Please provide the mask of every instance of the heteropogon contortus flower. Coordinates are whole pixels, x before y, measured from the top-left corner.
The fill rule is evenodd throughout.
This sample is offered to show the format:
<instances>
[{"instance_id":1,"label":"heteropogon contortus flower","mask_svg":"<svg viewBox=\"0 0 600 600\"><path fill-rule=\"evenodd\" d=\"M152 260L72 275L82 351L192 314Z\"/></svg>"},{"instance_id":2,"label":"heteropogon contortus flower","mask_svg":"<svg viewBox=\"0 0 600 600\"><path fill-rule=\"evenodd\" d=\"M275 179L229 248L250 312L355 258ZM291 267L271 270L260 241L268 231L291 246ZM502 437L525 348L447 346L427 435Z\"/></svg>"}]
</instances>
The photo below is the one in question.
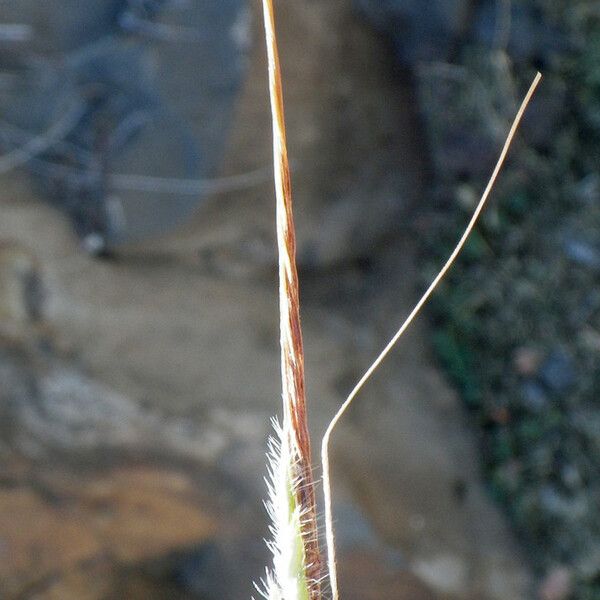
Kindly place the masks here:
<instances>
[{"instance_id":1,"label":"heteropogon contortus flower","mask_svg":"<svg viewBox=\"0 0 600 600\"><path fill-rule=\"evenodd\" d=\"M270 453L268 510L272 521L270 547L274 556L274 567L266 577L264 595L271 600L321 600L321 562L318 540L315 494L305 395L303 346L301 333L298 278L295 261L296 247L292 205L290 174L286 143L281 76L275 30L273 0L263 0L263 4L269 71L269 85L272 111L276 202L276 222L279 264L280 333L283 418L276 430Z\"/></svg>"},{"instance_id":2,"label":"heteropogon contortus flower","mask_svg":"<svg viewBox=\"0 0 600 600\"><path fill-rule=\"evenodd\" d=\"M473 214L454 250L440 271L404 322L353 389L326 429L321 446L327 551L327 573L323 576L317 533L316 508L304 384L304 360L299 311L299 290L295 259L295 241L289 168L286 143L281 76L275 31L273 0L263 0L263 5L269 69L269 85L272 111L276 200L276 216L279 264L281 372L283 393L283 421L274 423L275 433L270 443L268 485L269 497L266 503L271 521L269 547L273 554L273 566L267 573L259 592L268 600L322 600L321 579L328 578L332 600L339 599L332 511L329 453L329 442L334 428L365 383L382 362L414 319L458 256L482 211L502 166L526 108L541 78L538 72L518 111L491 177Z\"/></svg>"}]
</instances>

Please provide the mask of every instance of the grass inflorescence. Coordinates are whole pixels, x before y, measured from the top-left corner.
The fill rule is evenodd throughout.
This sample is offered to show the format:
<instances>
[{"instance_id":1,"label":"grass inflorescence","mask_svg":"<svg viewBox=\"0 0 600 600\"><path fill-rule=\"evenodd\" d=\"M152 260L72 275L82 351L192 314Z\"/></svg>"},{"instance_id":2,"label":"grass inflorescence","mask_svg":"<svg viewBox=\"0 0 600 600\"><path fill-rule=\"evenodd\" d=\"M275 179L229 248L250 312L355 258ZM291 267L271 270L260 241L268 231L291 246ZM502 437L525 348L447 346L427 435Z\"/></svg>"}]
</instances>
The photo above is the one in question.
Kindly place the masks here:
<instances>
[{"instance_id":1,"label":"grass inflorescence","mask_svg":"<svg viewBox=\"0 0 600 600\"><path fill-rule=\"evenodd\" d=\"M273 566L268 571L259 592L268 600L321 600L323 596L321 582L325 578L329 581L332 600L339 599L332 508L332 495L329 458L329 444L333 430L358 393L389 353L420 311L461 252L483 209L500 171L526 108L542 76L537 74L517 113L490 179L461 237L443 266L414 308L350 393L327 427L321 445L327 551L327 573L322 573L316 513L316 506L304 381L304 355L300 322L299 284L295 260L296 249L289 164L287 151L281 73L276 39L273 0L263 0L264 19L269 71L269 85L273 125L274 167L276 199L276 220L279 272L280 337L283 416L281 423L275 422L275 433L271 440L268 456L268 498L266 505L271 520L269 546L273 554Z\"/></svg>"}]
</instances>

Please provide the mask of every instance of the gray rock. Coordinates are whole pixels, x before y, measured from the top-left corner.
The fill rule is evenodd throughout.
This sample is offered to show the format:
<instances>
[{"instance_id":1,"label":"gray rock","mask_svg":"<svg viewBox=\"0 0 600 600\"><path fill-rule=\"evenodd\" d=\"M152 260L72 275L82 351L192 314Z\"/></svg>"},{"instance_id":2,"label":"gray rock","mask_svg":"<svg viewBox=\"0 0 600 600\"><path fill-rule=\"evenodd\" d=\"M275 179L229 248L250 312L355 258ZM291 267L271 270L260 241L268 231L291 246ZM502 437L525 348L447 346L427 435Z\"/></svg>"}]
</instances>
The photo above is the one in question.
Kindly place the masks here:
<instances>
[{"instance_id":1,"label":"gray rock","mask_svg":"<svg viewBox=\"0 0 600 600\"><path fill-rule=\"evenodd\" d=\"M419 0L354 0L356 7L379 29L390 36L398 60L412 66L421 61L448 61L451 51L469 39L490 48L505 47L512 60L520 63L545 62L558 52L567 48L567 37L544 20L543 15L530 6L524 6L518 3L509 3L510 13L505 10L506 3L487 0L477 3L473 11L473 3L461 0L435 0L427 4L427 11Z\"/></svg>"},{"instance_id":2,"label":"gray rock","mask_svg":"<svg viewBox=\"0 0 600 600\"><path fill-rule=\"evenodd\" d=\"M486 177L495 159L496 135L489 126L492 116L486 102L481 102L480 83L470 71L461 67L447 66L438 64L424 65L418 67L418 82L419 100L424 116L434 164L439 178L445 181L477 180Z\"/></svg>"},{"instance_id":3,"label":"gray rock","mask_svg":"<svg viewBox=\"0 0 600 600\"><path fill-rule=\"evenodd\" d=\"M561 493L553 485L547 485L540 489L539 497L541 506L548 514L564 519L567 522L573 523L586 517L590 509L589 501L585 495L581 494L571 497Z\"/></svg>"},{"instance_id":4,"label":"gray rock","mask_svg":"<svg viewBox=\"0 0 600 600\"><path fill-rule=\"evenodd\" d=\"M572 423L579 435L581 435L585 441L589 446L592 456L600 457L600 415L595 407L577 411L572 417Z\"/></svg>"},{"instance_id":5,"label":"gray rock","mask_svg":"<svg viewBox=\"0 0 600 600\"><path fill-rule=\"evenodd\" d=\"M596 173L590 173L581 179L576 185L574 191L575 197L580 201L588 205L592 205L600 200L600 176Z\"/></svg>"},{"instance_id":6,"label":"gray rock","mask_svg":"<svg viewBox=\"0 0 600 600\"><path fill-rule=\"evenodd\" d=\"M589 580L596 578L600 573L600 546L597 540L591 541L586 539L587 545L582 552L579 553L579 557L575 562L575 569L579 575Z\"/></svg>"},{"instance_id":7,"label":"gray rock","mask_svg":"<svg viewBox=\"0 0 600 600\"><path fill-rule=\"evenodd\" d=\"M154 68L154 89L162 104L162 109L154 112L136 137L114 157L115 172L137 175L200 181L215 175L226 141L234 104L247 64L251 22L246 0L221 0L217 3L194 2L179 10L169 12L163 23L177 30L184 28L198 33L196 38L185 40L175 39L165 43L146 44L147 59ZM110 213L118 215L118 222L109 240L110 245L128 243L169 231L185 222L196 210L205 195L200 185L184 193L171 190L153 191L125 182L118 185L113 181L110 191Z\"/></svg>"},{"instance_id":8,"label":"gray rock","mask_svg":"<svg viewBox=\"0 0 600 600\"><path fill-rule=\"evenodd\" d=\"M513 366L518 375L525 377L530 377L536 375L541 359L541 355L538 349L528 346L521 346L516 349L513 355Z\"/></svg>"},{"instance_id":9,"label":"gray rock","mask_svg":"<svg viewBox=\"0 0 600 600\"><path fill-rule=\"evenodd\" d=\"M574 490L580 488L583 482L580 472L577 466L573 464L567 464L562 467L560 471L561 480L564 485L569 489Z\"/></svg>"},{"instance_id":10,"label":"gray rock","mask_svg":"<svg viewBox=\"0 0 600 600\"><path fill-rule=\"evenodd\" d=\"M168 3L113 0L59 3L52 0L44 3L19 2L19 8L0 8L0 18L32 27L34 42L19 49L17 67L11 66L16 83L0 92L0 106L10 125L19 130L2 140L14 148L54 127L71 104L78 108L73 119L55 137L48 150L29 161L44 194L69 215L87 247L101 251L171 230L185 221L196 210L204 195L203 180L213 175L222 155L236 94L245 71L250 25L246 0L222 0L217 3L172 3L168 10L160 10ZM126 14L127 33L121 28ZM193 185L176 185L183 180Z\"/></svg>"},{"instance_id":11,"label":"gray rock","mask_svg":"<svg viewBox=\"0 0 600 600\"><path fill-rule=\"evenodd\" d=\"M390 36L398 59L403 62L412 65L424 60L443 60L447 59L455 40L463 32L470 3L464 0L433 0L427 4L427 9L423 10L423 4L418 0L355 0L356 7L378 28Z\"/></svg>"},{"instance_id":12,"label":"gray rock","mask_svg":"<svg viewBox=\"0 0 600 600\"><path fill-rule=\"evenodd\" d=\"M504 7L507 3L497 2L493 0L483 0L476 12L472 28L472 34L475 41L492 48L505 45L511 59L517 63L528 63L545 62L552 54L564 49L567 45L566 38L561 32L546 22L540 10L534 6L527 6L522 3L508 3L510 7L510 15L505 14Z\"/></svg>"},{"instance_id":13,"label":"gray rock","mask_svg":"<svg viewBox=\"0 0 600 600\"><path fill-rule=\"evenodd\" d=\"M548 400L546 392L541 384L534 380L526 380L521 387L521 393L523 402L526 408L532 412L539 413L548 407Z\"/></svg>"},{"instance_id":14,"label":"gray rock","mask_svg":"<svg viewBox=\"0 0 600 600\"><path fill-rule=\"evenodd\" d=\"M35 53L55 55L72 50L99 39L117 28L118 15L126 8L127 0L46 0L42 3L35 0L21 0L17 2L3 2L0 10L1 20L5 22L25 24L31 27L32 33L29 49Z\"/></svg>"},{"instance_id":15,"label":"gray rock","mask_svg":"<svg viewBox=\"0 0 600 600\"><path fill-rule=\"evenodd\" d=\"M542 382L546 385L549 390L559 393L564 392L570 388L575 382L576 377L575 368L571 357L561 350L556 350L545 360L540 369L539 375Z\"/></svg>"},{"instance_id":16,"label":"gray rock","mask_svg":"<svg viewBox=\"0 0 600 600\"><path fill-rule=\"evenodd\" d=\"M563 247L566 255L570 260L579 265L595 270L600 269L600 251L591 244L584 240L573 237L567 237L563 243Z\"/></svg>"},{"instance_id":17,"label":"gray rock","mask_svg":"<svg viewBox=\"0 0 600 600\"><path fill-rule=\"evenodd\" d=\"M34 255L25 247L18 243L0 243L0 328L5 331L14 331L15 327L31 325L41 320L44 308L45 292L40 271L40 266Z\"/></svg>"},{"instance_id":18,"label":"gray rock","mask_svg":"<svg viewBox=\"0 0 600 600\"><path fill-rule=\"evenodd\" d=\"M540 600L567 600L571 595L573 591L573 574L571 570L565 567L555 567L549 571L541 582L538 592L538 596Z\"/></svg>"}]
</instances>

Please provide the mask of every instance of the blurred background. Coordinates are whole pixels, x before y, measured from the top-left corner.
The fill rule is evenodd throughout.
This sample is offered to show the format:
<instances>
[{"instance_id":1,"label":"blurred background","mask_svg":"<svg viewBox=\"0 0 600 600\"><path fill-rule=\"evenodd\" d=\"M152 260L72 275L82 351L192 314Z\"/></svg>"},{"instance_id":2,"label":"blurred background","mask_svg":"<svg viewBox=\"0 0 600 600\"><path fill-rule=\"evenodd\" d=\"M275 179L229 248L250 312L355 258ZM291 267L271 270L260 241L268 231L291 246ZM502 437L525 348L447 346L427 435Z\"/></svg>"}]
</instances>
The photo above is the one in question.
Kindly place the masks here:
<instances>
[{"instance_id":1,"label":"blurred background","mask_svg":"<svg viewBox=\"0 0 600 600\"><path fill-rule=\"evenodd\" d=\"M301 0L277 3L296 217L310 414L315 448L331 415L413 305L460 235L487 180L521 98L538 68L545 74L490 204L462 256L428 309L367 387L335 434L333 454L336 518L343 596L347 600L592 600L600 598L600 419L596 394L600 381L600 10L597 0L432 0L425 6L419 0ZM249 599L268 562L266 516L263 509L266 440L280 399L270 115L259 3L239 0L22 0L0 3L0 595L7 600Z\"/></svg>"}]
</instances>

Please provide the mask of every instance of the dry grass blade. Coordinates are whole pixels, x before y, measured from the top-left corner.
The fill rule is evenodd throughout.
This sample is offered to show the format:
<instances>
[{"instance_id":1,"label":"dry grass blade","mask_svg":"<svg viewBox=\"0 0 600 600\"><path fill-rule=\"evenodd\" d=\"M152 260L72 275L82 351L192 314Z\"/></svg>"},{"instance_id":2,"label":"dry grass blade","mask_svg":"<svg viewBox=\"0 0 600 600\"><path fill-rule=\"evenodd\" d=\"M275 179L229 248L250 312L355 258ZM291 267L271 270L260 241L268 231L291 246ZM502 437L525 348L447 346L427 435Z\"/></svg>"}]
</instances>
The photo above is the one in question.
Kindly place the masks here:
<instances>
[{"instance_id":1,"label":"dry grass blade","mask_svg":"<svg viewBox=\"0 0 600 600\"><path fill-rule=\"evenodd\" d=\"M332 432L341 418L364 385L380 365L415 318L452 265L464 246L482 211L504 162L513 139L528 105L541 79L541 74L537 73L519 109L511 127L496 165L478 204L462 236L448 259L428 288L404 322L382 351L355 386L330 423L322 440L321 450L323 474L323 483L325 502L325 519L327 550L327 564L333 600L338 600L339 596L337 577L335 549L335 538L333 530L333 525L329 455L329 445Z\"/></svg>"},{"instance_id":2,"label":"dry grass blade","mask_svg":"<svg viewBox=\"0 0 600 600\"><path fill-rule=\"evenodd\" d=\"M282 429L282 444L289 444L288 453L292 457L291 476L294 483L295 500L302 513L302 531L307 581L311 582L310 600L319 600L321 596L320 587L320 557L317 534L315 495L305 397L304 370L304 359L299 310L299 287L295 261L296 247L293 217L289 162L287 154L281 75L275 30L273 0L263 0L269 71L269 84L273 122L274 172L276 195L276 221L279 259L279 283L281 370L284 411Z\"/></svg>"}]
</instances>

